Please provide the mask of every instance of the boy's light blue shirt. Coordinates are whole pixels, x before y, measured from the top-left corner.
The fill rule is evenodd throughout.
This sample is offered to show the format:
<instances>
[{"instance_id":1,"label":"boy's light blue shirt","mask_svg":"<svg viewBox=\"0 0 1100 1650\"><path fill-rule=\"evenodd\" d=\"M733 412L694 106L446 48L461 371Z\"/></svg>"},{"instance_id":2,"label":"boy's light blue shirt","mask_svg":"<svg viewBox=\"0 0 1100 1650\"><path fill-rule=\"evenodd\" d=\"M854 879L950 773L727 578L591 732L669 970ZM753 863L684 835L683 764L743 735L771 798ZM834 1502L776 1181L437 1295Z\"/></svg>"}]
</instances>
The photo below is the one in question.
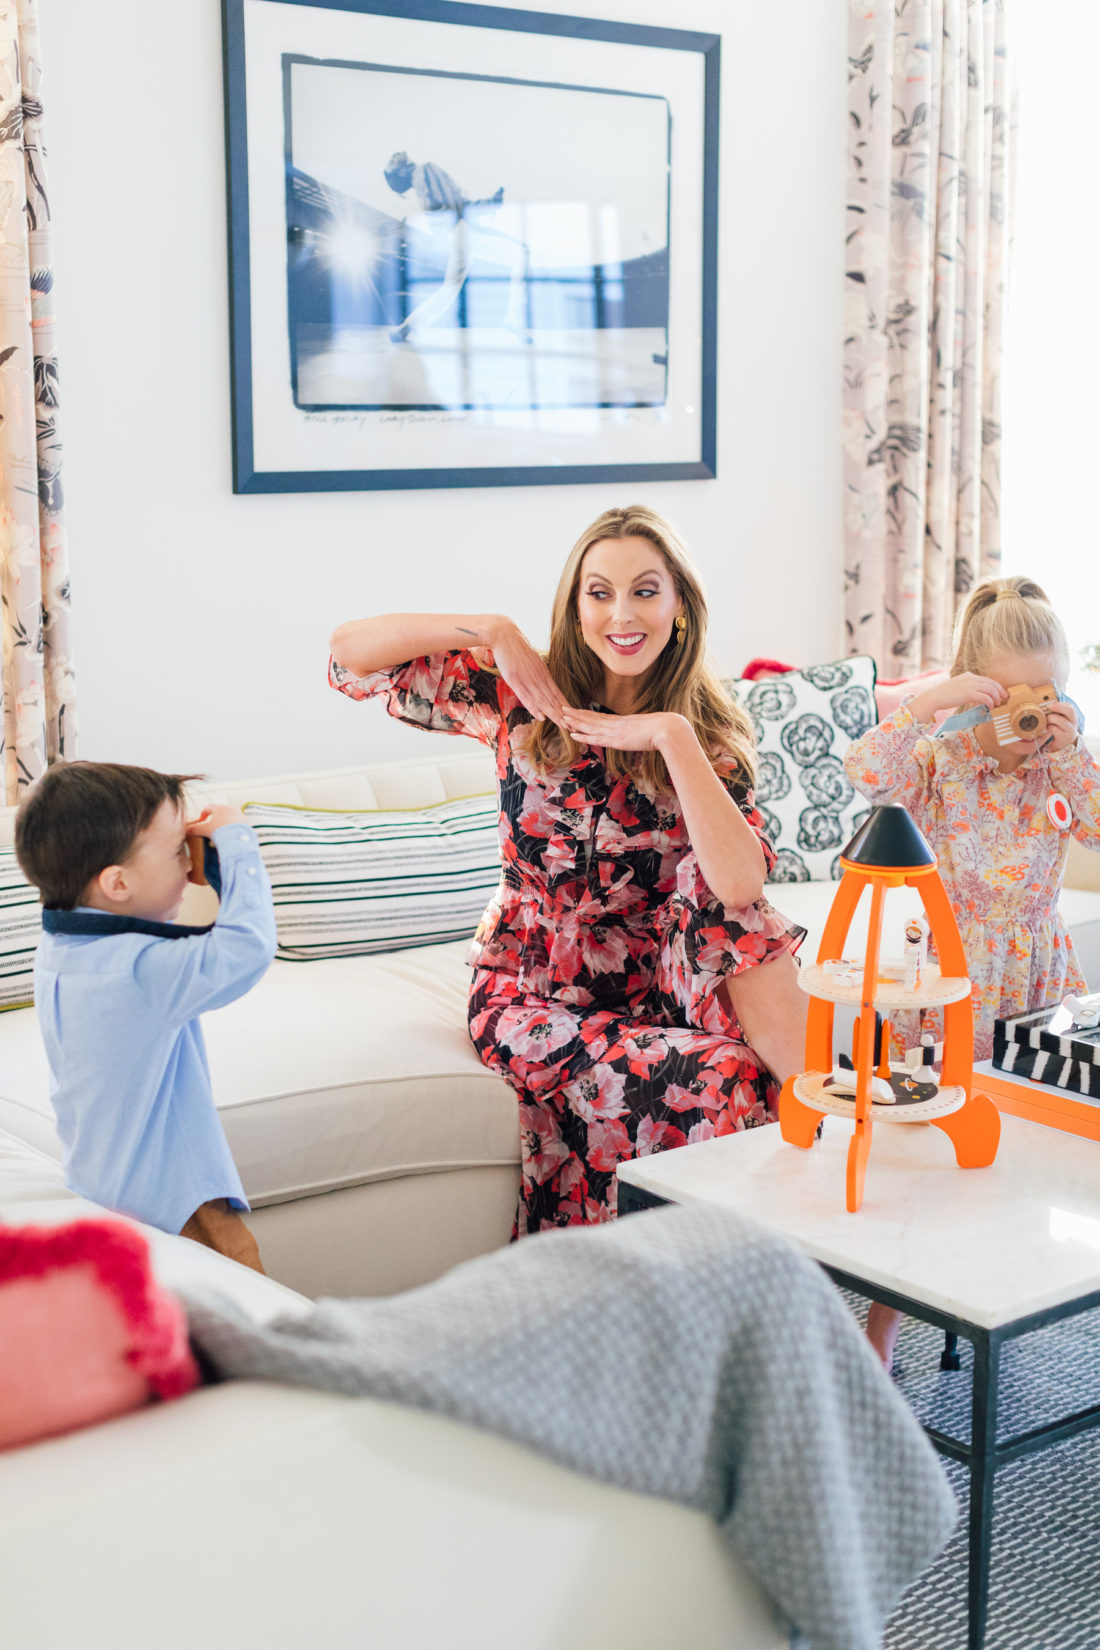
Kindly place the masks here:
<instances>
[{"instance_id":1,"label":"boy's light blue shirt","mask_svg":"<svg viewBox=\"0 0 1100 1650\"><path fill-rule=\"evenodd\" d=\"M162 1229L177 1233L201 1203L223 1196L241 1210L249 1207L214 1104L199 1015L235 1000L258 982L273 959L276 937L270 886L253 829L240 823L222 826L212 835L219 862L222 898L216 922L208 930L182 928L174 938L170 926L82 911L43 913L60 926L102 928L108 932L43 932L35 961L35 1000L51 1074L51 1087L67 1184L79 1194Z\"/></svg>"}]
</instances>

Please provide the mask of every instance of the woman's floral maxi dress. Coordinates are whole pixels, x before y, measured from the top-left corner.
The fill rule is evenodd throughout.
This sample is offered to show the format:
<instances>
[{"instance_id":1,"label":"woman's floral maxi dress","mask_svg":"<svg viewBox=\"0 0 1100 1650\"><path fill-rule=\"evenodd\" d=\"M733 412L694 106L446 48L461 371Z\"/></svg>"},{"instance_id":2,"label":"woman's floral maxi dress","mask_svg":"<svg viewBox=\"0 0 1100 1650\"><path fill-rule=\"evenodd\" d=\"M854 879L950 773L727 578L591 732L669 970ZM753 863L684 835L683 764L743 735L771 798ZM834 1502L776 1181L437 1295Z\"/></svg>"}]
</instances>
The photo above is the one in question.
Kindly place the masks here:
<instances>
[{"instance_id":1,"label":"woman's floral maxi dress","mask_svg":"<svg viewBox=\"0 0 1100 1650\"><path fill-rule=\"evenodd\" d=\"M1056 753L1036 752L1011 772L1001 772L970 729L936 739L914 719L907 702L850 746L844 763L851 783L875 803L901 802L932 844L958 924L971 976L976 1060L992 1057L994 1018L1035 1010L1087 989L1058 907L1070 834L1092 849L1100 849L1100 772L1081 741ZM1070 831L1062 831L1047 815L1047 800L1055 791L1068 799L1074 816ZM919 1026L904 1026L903 1041L915 1042ZM939 1035L940 1016L926 1016L926 1027Z\"/></svg>"},{"instance_id":2,"label":"woman's floral maxi dress","mask_svg":"<svg viewBox=\"0 0 1100 1650\"><path fill-rule=\"evenodd\" d=\"M330 682L352 698L382 697L390 714L416 726L474 737L497 751L502 881L470 947L469 1034L482 1061L518 1091L521 1127L522 1189L516 1232L609 1219L613 1214L618 1162L774 1120L778 1094L773 1078L745 1043L719 988L725 978L797 947L805 932L782 917L764 900L737 912L716 903L699 869L674 795L651 798L626 780L611 781L598 754L585 754L567 771L547 781L526 760L519 735L532 718L492 666L492 654L481 650L428 656L360 679L333 663ZM726 785L761 841L769 866L775 860L750 794L732 775Z\"/></svg>"}]
</instances>

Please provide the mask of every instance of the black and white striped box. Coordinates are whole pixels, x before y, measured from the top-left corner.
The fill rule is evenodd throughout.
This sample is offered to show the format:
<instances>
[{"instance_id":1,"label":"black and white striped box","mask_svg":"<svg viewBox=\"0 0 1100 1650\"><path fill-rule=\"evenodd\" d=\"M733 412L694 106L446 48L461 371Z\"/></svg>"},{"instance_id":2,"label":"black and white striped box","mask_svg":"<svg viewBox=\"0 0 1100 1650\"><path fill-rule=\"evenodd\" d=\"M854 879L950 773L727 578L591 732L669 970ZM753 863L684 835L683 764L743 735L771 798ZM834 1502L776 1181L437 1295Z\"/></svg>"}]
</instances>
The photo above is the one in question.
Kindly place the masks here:
<instances>
[{"instance_id":1,"label":"black and white striped box","mask_svg":"<svg viewBox=\"0 0 1100 1650\"><path fill-rule=\"evenodd\" d=\"M993 1065L1005 1073L1027 1078L1067 1093L1100 1099L1100 1028L1089 1030L1074 1029L1069 1011L1057 1004L1044 1009L996 1020L994 1030Z\"/></svg>"}]
</instances>

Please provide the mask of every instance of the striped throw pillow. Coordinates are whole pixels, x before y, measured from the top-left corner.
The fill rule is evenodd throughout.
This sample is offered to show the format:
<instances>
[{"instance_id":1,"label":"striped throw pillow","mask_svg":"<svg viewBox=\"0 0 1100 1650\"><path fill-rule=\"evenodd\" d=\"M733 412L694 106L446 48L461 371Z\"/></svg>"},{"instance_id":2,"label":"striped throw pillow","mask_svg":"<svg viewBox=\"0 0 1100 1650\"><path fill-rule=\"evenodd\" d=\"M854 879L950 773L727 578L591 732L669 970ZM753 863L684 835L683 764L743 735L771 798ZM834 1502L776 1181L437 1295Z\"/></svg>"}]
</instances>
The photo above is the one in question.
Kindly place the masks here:
<instances>
[{"instance_id":1,"label":"striped throw pillow","mask_svg":"<svg viewBox=\"0 0 1100 1650\"><path fill-rule=\"evenodd\" d=\"M16 859L14 848L0 846L0 1010L27 1007L33 1003L33 973L34 957L41 930L41 908L36 890L26 881Z\"/></svg>"},{"instance_id":2,"label":"striped throw pillow","mask_svg":"<svg viewBox=\"0 0 1100 1650\"><path fill-rule=\"evenodd\" d=\"M450 801L423 809L388 811L315 810L293 805L250 803L243 811L257 833L273 890L280 959L301 961L375 953L471 937L499 882L498 803L495 793Z\"/></svg>"}]
</instances>

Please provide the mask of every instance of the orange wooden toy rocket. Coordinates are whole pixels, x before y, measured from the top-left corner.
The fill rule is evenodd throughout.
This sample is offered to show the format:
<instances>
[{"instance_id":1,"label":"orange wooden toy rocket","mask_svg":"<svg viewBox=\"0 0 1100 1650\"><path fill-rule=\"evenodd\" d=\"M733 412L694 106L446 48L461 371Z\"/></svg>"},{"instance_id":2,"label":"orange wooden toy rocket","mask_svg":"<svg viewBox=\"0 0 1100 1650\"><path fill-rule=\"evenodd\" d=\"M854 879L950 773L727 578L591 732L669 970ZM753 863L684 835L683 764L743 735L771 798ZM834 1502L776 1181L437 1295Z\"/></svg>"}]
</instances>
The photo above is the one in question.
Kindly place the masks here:
<instances>
[{"instance_id":1,"label":"orange wooden toy rocket","mask_svg":"<svg viewBox=\"0 0 1100 1650\"><path fill-rule=\"evenodd\" d=\"M972 1092L973 1024L966 960L954 915L938 872L936 855L903 807L888 805L876 808L840 856L843 873L824 932L817 963L801 970L800 984L811 997L806 1034L806 1071L783 1084L778 1117L784 1140L807 1149L812 1146L819 1123L826 1114L854 1117L855 1125L847 1162L847 1209L853 1213L861 1207L873 1119L936 1125L950 1138L960 1168L989 1166L996 1154L1000 1132L1000 1115L988 1095ZM889 1020L881 1024L881 1049L876 1065L876 1015L925 1007L941 1007L945 1018L941 1077L918 1086L922 1099L896 1106L874 1101L872 1079L898 1078L889 1063ZM915 888L921 897L939 964L925 966L915 987L882 968L879 949L886 890L903 886ZM850 1097L834 1093L833 1022L837 1002L857 1006ZM846 979L823 964L841 956L856 907L868 887L872 898L862 979ZM917 1083L900 1083L918 1093Z\"/></svg>"}]
</instances>

